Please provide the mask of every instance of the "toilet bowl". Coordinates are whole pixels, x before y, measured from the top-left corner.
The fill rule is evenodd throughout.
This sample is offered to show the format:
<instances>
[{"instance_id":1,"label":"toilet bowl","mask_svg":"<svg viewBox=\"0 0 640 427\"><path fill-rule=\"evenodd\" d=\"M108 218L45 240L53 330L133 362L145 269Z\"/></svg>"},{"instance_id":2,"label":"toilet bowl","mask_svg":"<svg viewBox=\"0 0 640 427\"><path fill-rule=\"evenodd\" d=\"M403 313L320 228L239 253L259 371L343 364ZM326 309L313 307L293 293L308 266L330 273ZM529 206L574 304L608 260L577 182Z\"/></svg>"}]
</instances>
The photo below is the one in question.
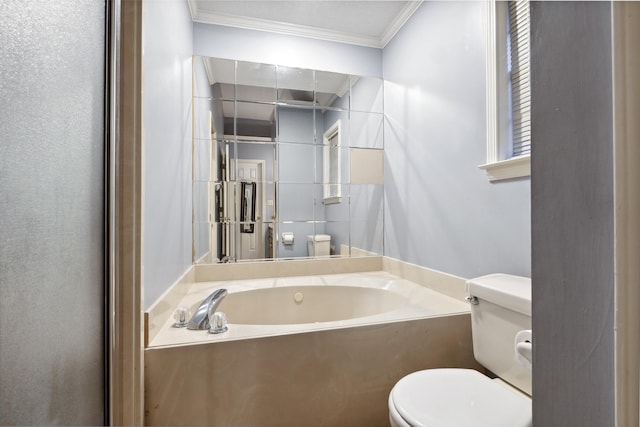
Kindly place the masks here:
<instances>
[{"instance_id":1,"label":"toilet bowl","mask_svg":"<svg viewBox=\"0 0 640 427\"><path fill-rule=\"evenodd\" d=\"M396 384L389 395L389 409L390 423L392 427L414 427L418 426L431 427L521 427L531 426L531 401L530 397L497 379L491 379L475 370L467 369L449 369L445 368L420 371L407 375Z\"/></svg>"},{"instance_id":2,"label":"toilet bowl","mask_svg":"<svg viewBox=\"0 0 640 427\"><path fill-rule=\"evenodd\" d=\"M530 279L502 274L494 274L467 281L470 296L473 348L476 360L491 371L499 374L498 378L492 379L472 369L452 368L431 369L415 372L400 379L390 392L388 402L390 423L392 427L524 427L532 425L531 392L531 295Z\"/></svg>"}]
</instances>

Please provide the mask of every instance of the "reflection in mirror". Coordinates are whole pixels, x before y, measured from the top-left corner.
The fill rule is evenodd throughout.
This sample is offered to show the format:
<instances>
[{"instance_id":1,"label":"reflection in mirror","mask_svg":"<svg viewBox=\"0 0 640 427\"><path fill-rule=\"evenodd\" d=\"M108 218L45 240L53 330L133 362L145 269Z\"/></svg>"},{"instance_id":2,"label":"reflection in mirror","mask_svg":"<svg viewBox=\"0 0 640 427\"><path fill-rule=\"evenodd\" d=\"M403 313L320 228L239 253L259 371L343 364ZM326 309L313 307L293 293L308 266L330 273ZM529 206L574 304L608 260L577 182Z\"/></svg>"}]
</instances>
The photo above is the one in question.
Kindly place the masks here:
<instances>
[{"instance_id":1,"label":"reflection in mirror","mask_svg":"<svg viewBox=\"0 0 640 427\"><path fill-rule=\"evenodd\" d=\"M361 173L371 165L349 163L353 149L377 150L382 160L383 140L382 79L306 69L196 56L193 60L193 260L197 263L209 263L305 257L358 256L383 253L383 203L382 166L375 180L370 178L371 172Z\"/></svg>"}]
</instances>

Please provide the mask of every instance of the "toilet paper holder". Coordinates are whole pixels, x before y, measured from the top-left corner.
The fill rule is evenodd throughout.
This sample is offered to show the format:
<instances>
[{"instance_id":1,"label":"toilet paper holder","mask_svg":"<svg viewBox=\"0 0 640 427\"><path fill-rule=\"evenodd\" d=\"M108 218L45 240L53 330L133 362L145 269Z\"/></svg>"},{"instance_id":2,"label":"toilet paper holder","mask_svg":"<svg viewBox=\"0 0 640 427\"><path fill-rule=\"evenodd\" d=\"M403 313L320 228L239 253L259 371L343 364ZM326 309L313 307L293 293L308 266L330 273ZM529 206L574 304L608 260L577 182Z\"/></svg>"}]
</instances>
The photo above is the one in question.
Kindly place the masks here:
<instances>
[{"instance_id":1,"label":"toilet paper holder","mask_svg":"<svg viewBox=\"0 0 640 427\"><path fill-rule=\"evenodd\" d=\"M294 233L290 232L283 232L282 235L282 241L284 245L293 245L294 243Z\"/></svg>"}]
</instances>

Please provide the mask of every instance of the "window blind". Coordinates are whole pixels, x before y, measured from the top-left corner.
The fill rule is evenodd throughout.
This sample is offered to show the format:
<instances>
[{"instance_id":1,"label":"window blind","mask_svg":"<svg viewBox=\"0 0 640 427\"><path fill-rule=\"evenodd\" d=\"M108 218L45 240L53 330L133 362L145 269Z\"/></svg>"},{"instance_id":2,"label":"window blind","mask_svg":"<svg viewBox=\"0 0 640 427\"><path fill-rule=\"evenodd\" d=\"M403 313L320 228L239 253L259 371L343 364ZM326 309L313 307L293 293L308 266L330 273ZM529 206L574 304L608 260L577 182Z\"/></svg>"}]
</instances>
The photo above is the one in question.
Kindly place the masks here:
<instances>
[{"instance_id":1,"label":"window blind","mask_svg":"<svg viewBox=\"0 0 640 427\"><path fill-rule=\"evenodd\" d=\"M509 36L508 45L511 86L512 132L512 157L531 153L531 100L530 77L530 7L529 0L520 0L516 1L509 1Z\"/></svg>"}]
</instances>

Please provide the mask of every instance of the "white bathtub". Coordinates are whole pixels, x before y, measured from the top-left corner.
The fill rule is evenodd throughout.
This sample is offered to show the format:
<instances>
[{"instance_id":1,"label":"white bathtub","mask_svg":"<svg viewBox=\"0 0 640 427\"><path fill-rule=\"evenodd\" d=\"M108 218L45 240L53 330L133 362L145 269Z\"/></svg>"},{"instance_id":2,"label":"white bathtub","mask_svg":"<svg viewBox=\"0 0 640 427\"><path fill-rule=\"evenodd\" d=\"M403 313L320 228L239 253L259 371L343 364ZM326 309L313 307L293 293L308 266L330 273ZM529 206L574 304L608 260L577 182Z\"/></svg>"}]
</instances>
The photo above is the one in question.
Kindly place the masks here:
<instances>
[{"instance_id":1,"label":"white bathtub","mask_svg":"<svg viewBox=\"0 0 640 427\"><path fill-rule=\"evenodd\" d=\"M214 336L206 331L196 331L173 327L173 320L169 318L148 346L157 347L225 341L356 326L377 324L469 312L468 304L385 272L373 272L312 276L194 283L179 305L190 308L192 312L214 290L224 288L228 290L228 294L219 305L218 310L226 313L229 323L229 331Z\"/></svg>"},{"instance_id":2,"label":"white bathtub","mask_svg":"<svg viewBox=\"0 0 640 427\"><path fill-rule=\"evenodd\" d=\"M264 288L232 293L225 298L219 308L225 312L230 322L237 324L270 325L295 324L341 321L382 314L403 308L408 304L408 299L397 293L383 289L351 286L305 286L301 285ZM198 307L192 306L192 313Z\"/></svg>"}]
</instances>

